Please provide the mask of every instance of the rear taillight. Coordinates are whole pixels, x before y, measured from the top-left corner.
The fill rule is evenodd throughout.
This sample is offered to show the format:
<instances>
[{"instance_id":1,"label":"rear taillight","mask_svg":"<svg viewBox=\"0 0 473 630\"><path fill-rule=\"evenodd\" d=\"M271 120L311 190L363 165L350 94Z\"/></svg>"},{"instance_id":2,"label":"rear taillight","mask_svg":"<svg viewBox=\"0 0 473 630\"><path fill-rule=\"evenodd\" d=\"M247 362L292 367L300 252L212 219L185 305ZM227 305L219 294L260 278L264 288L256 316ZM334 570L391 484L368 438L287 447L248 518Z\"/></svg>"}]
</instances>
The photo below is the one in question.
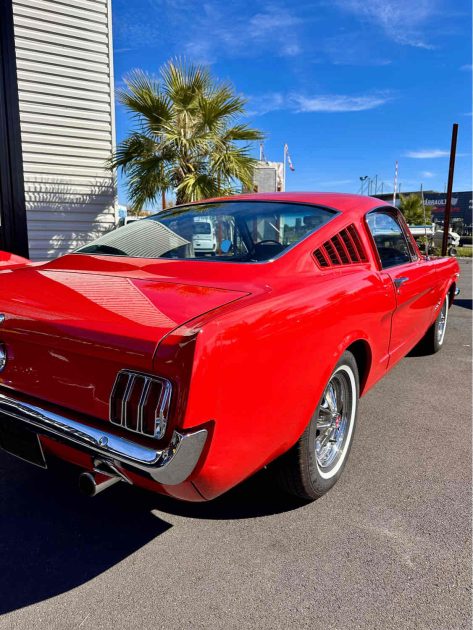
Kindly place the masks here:
<instances>
[{"instance_id":1,"label":"rear taillight","mask_svg":"<svg viewBox=\"0 0 473 630\"><path fill-rule=\"evenodd\" d=\"M110 399L110 418L111 422L131 431L150 437L161 439L165 434L168 422L172 390L171 383L167 379L126 370L121 370L117 376Z\"/></svg>"}]
</instances>

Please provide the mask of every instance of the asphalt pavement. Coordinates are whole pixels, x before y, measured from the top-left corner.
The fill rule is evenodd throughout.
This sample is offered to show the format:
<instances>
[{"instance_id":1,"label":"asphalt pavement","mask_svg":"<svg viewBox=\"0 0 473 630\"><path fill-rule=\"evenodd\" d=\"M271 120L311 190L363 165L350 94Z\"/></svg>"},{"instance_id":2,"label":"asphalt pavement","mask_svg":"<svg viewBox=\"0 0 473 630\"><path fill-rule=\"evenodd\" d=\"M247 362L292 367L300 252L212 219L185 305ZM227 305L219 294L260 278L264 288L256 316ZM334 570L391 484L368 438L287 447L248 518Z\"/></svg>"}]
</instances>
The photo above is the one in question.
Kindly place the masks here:
<instances>
[{"instance_id":1,"label":"asphalt pavement","mask_svg":"<svg viewBox=\"0 0 473 630\"><path fill-rule=\"evenodd\" d=\"M342 479L330 493L313 504L302 504L274 493L269 475L264 471L211 504L183 504L120 484L90 500L76 491L77 471L69 466L56 466L47 473L0 453L0 628L38 630L91 629L272 628L438 630L471 628L471 316L472 310L471 261L463 261L460 285L462 293L450 312L444 349L433 357L408 356L361 401L359 422L351 455Z\"/></svg>"}]
</instances>

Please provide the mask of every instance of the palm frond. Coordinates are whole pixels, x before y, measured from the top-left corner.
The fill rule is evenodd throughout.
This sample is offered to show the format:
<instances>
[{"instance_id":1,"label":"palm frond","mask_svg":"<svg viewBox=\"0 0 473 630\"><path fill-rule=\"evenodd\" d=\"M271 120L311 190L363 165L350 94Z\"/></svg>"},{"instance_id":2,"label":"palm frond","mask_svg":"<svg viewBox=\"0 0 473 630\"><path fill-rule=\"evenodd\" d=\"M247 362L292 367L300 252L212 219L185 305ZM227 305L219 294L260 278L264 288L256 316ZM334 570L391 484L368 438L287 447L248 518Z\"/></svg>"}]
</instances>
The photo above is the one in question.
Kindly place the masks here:
<instances>
[{"instance_id":1,"label":"palm frond","mask_svg":"<svg viewBox=\"0 0 473 630\"><path fill-rule=\"evenodd\" d=\"M233 126L226 129L221 135L221 140L226 143L237 141L244 141L248 142L264 140L265 134L258 130L252 128L245 124L238 124Z\"/></svg>"},{"instance_id":2,"label":"palm frond","mask_svg":"<svg viewBox=\"0 0 473 630\"><path fill-rule=\"evenodd\" d=\"M178 185L177 190L178 195L180 194L185 201L196 201L215 196L219 194L218 184L216 179L212 178L209 173L201 172L193 172L185 175L180 184Z\"/></svg>"},{"instance_id":3,"label":"palm frond","mask_svg":"<svg viewBox=\"0 0 473 630\"><path fill-rule=\"evenodd\" d=\"M171 102L167 96L161 91L159 83L154 79L141 70L134 70L125 77L126 89L121 89L117 91L118 100L127 107L131 114L136 118L140 119L141 123L151 128L170 120L172 116Z\"/></svg>"},{"instance_id":4,"label":"palm frond","mask_svg":"<svg viewBox=\"0 0 473 630\"><path fill-rule=\"evenodd\" d=\"M245 99L235 93L232 85L213 80L208 69L191 65L180 59L171 61L162 68L157 79L137 69L126 77L126 89L119 91L120 101L127 107L138 126L117 148L109 163L111 168L121 168L126 176L132 203L137 208L156 199L161 191L175 189L178 200L183 202L234 191L238 181L250 186L256 161L250 157L250 143L262 139L265 135L238 120L244 113Z\"/></svg>"},{"instance_id":5,"label":"palm frond","mask_svg":"<svg viewBox=\"0 0 473 630\"><path fill-rule=\"evenodd\" d=\"M130 201L132 206L135 210L141 210L146 203L154 202L162 191L166 191L170 189L172 184L168 176L165 161L151 157L134 162L127 172L127 181Z\"/></svg>"},{"instance_id":6,"label":"palm frond","mask_svg":"<svg viewBox=\"0 0 473 630\"><path fill-rule=\"evenodd\" d=\"M212 83L211 77L209 71L205 68L186 64L185 60L179 59L170 62L161 68L162 86L163 91L178 110L188 110L197 107L199 95L206 92L210 87Z\"/></svg>"},{"instance_id":7,"label":"palm frond","mask_svg":"<svg viewBox=\"0 0 473 630\"><path fill-rule=\"evenodd\" d=\"M233 90L230 86L224 86L210 95L204 94L199 98L199 111L202 122L210 129L214 129L216 125L243 113L245 101L241 97L234 95Z\"/></svg>"}]
</instances>

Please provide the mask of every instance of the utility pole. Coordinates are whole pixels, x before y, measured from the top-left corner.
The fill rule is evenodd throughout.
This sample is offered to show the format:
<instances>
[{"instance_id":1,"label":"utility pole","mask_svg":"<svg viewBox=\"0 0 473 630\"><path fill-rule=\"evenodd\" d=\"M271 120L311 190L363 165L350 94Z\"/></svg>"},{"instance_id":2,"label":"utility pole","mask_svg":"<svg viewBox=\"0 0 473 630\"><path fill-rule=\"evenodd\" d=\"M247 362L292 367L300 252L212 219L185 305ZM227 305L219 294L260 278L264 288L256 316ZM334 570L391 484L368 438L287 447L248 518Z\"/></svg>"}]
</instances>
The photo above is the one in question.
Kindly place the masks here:
<instances>
[{"instance_id":1,"label":"utility pole","mask_svg":"<svg viewBox=\"0 0 473 630\"><path fill-rule=\"evenodd\" d=\"M451 212L451 205L454 171L455 163L458 128L458 123L453 123L452 133L449 169L447 191L444 219L444 226L442 248L442 256L446 256L448 244L448 236Z\"/></svg>"}]
</instances>

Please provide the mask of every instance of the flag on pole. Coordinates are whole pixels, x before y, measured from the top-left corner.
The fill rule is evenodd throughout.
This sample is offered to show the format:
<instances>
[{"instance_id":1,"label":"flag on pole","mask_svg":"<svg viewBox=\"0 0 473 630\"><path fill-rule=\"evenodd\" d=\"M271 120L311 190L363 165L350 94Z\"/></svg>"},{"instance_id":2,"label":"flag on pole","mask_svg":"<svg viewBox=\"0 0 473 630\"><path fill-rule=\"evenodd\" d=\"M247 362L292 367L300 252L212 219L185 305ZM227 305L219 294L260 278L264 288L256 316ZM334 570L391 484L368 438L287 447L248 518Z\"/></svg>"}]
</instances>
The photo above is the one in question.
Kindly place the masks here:
<instances>
[{"instance_id":1,"label":"flag on pole","mask_svg":"<svg viewBox=\"0 0 473 630\"><path fill-rule=\"evenodd\" d=\"M395 166L394 182L393 191L393 205L396 205L396 198L398 190L398 162L396 159Z\"/></svg>"},{"instance_id":2,"label":"flag on pole","mask_svg":"<svg viewBox=\"0 0 473 630\"><path fill-rule=\"evenodd\" d=\"M288 146L289 145L285 144L285 153L288 165L291 171L295 171L291 158L289 154Z\"/></svg>"}]
</instances>

